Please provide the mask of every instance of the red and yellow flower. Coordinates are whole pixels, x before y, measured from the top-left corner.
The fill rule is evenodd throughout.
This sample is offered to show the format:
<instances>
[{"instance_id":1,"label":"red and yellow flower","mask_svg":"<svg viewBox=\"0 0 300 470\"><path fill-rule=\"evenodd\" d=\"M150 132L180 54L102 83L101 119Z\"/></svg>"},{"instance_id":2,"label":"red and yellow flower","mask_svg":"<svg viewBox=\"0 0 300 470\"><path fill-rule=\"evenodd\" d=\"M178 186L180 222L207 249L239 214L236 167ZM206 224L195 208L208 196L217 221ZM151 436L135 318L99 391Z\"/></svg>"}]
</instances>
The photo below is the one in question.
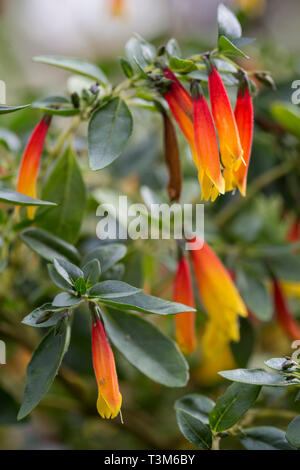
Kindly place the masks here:
<instances>
[{"instance_id":1,"label":"red and yellow flower","mask_svg":"<svg viewBox=\"0 0 300 470\"><path fill-rule=\"evenodd\" d=\"M174 289L173 298L174 302L178 302L191 307L195 308L192 280L188 261L186 257L182 255L178 262L177 270L174 281ZM196 344L195 329L195 312L186 312L175 315L175 322L176 342L184 354L191 354L195 348Z\"/></svg>"},{"instance_id":2,"label":"red and yellow flower","mask_svg":"<svg viewBox=\"0 0 300 470\"><path fill-rule=\"evenodd\" d=\"M42 156L45 140L51 119L50 117L46 116L39 122L33 131L25 149L20 166L17 185L17 191L30 197L36 198L36 184L39 170L40 162ZM34 218L35 207L28 207L27 209L29 218Z\"/></svg>"},{"instance_id":3,"label":"red and yellow flower","mask_svg":"<svg viewBox=\"0 0 300 470\"><path fill-rule=\"evenodd\" d=\"M300 325L295 319L284 296L282 289L278 281L275 278L273 281L273 289L274 307L278 324L280 325L283 330L287 333L292 340L300 340Z\"/></svg>"},{"instance_id":4,"label":"red and yellow flower","mask_svg":"<svg viewBox=\"0 0 300 470\"><path fill-rule=\"evenodd\" d=\"M92 322L92 342L93 364L98 386L98 393L97 408L101 417L107 419L114 418L119 414L122 402L122 397L120 393L114 357L103 323L101 322L99 318L94 318Z\"/></svg>"}]
</instances>

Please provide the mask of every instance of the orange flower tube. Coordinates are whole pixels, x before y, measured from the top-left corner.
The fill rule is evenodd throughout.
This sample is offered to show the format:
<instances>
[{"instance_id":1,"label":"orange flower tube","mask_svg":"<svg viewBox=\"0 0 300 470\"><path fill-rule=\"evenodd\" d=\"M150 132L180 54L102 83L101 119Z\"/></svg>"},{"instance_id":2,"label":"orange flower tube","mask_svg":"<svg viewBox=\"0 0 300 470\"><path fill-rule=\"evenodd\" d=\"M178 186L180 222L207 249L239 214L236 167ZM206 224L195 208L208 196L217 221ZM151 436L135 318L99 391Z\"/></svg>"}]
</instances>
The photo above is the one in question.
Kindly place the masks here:
<instances>
[{"instance_id":1,"label":"orange flower tube","mask_svg":"<svg viewBox=\"0 0 300 470\"><path fill-rule=\"evenodd\" d=\"M101 417L107 419L116 417L120 411L122 401L122 397L119 391L118 381L115 364L114 356L109 342L106 333L103 323L97 317L92 323L92 342L93 364L98 386L98 393L97 408Z\"/></svg>"},{"instance_id":2,"label":"orange flower tube","mask_svg":"<svg viewBox=\"0 0 300 470\"><path fill-rule=\"evenodd\" d=\"M17 191L35 199L36 197L36 184L41 158L43 151L45 139L51 121L51 117L45 116L37 125L33 131L25 149L20 166L17 185ZM34 218L35 207L28 207L27 209L29 218Z\"/></svg>"},{"instance_id":3,"label":"orange flower tube","mask_svg":"<svg viewBox=\"0 0 300 470\"><path fill-rule=\"evenodd\" d=\"M221 157L224 167L230 171L234 170L236 171L242 162L243 151L236 122L229 98L220 75L215 66L208 62L209 91L211 104L212 113L219 138Z\"/></svg>"},{"instance_id":4,"label":"orange flower tube","mask_svg":"<svg viewBox=\"0 0 300 470\"><path fill-rule=\"evenodd\" d=\"M274 279L273 282L273 286L274 306L277 320L279 324L285 332L289 335L292 340L300 340L300 326L294 318L290 310L286 300L284 296L278 281Z\"/></svg>"},{"instance_id":5,"label":"orange flower tube","mask_svg":"<svg viewBox=\"0 0 300 470\"><path fill-rule=\"evenodd\" d=\"M177 270L174 281L174 289L173 298L174 302L178 302L194 308L195 306L191 275L188 261L183 255L178 262ZM195 329L195 312L186 312L184 313L176 314L175 319L176 342L184 354L191 354L195 348L196 344Z\"/></svg>"},{"instance_id":6,"label":"orange flower tube","mask_svg":"<svg viewBox=\"0 0 300 470\"><path fill-rule=\"evenodd\" d=\"M252 98L247 84L242 84L239 89L234 113L239 133L241 143L243 150L243 159L245 164L242 163L234 173L234 180L241 193L244 197L246 194L247 176L250 160L252 145L253 135L254 115Z\"/></svg>"},{"instance_id":7,"label":"orange flower tube","mask_svg":"<svg viewBox=\"0 0 300 470\"><path fill-rule=\"evenodd\" d=\"M111 2L111 6L110 11L111 9L111 15L114 17L120 17L124 14L125 10L125 0L110 0Z\"/></svg>"},{"instance_id":8,"label":"orange flower tube","mask_svg":"<svg viewBox=\"0 0 300 470\"><path fill-rule=\"evenodd\" d=\"M219 347L222 348L231 341L239 341L239 327L238 316L247 317L247 309L234 284L229 273L218 257L210 247L204 242L202 249L190 250L190 254L194 268L197 283L202 302L209 318L208 325L204 334L203 345L205 351L207 355L213 355Z\"/></svg>"},{"instance_id":9,"label":"orange flower tube","mask_svg":"<svg viewBox=\"0 0 300 470\"><path fill-rule=\"evenodd\" d=\"M218 192L224 194L225 190L225 183L221 173L218 144L213 121L207 103L199 86L196 83L193 87L193 113L195 142L200 165L204 172L218 190Z\"/></svg>"}]
</instances>

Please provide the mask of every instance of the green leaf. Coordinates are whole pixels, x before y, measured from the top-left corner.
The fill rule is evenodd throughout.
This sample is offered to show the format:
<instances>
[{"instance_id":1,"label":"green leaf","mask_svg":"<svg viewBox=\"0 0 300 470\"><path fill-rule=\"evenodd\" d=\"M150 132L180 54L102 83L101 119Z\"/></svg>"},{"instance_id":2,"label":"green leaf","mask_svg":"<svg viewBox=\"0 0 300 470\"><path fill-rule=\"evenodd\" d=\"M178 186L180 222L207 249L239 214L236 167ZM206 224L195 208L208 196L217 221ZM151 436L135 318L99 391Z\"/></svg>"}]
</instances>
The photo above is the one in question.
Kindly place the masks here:
<instances>
[{"instance_id":1,"label":"green leaf","mask_svg":"<svg viewBox=\"0 0 300 470\"><path fill-rule=\"evenodd\" d=\"M13 112L24 109L30 106L30 104L26 104L28 105L16 106L6 106L0 105L0 114L5 114Z\"/></svg>"},{"instance_id":2,"label":"green leaf","mask_svg":"<svg viewBox=\"0 0 300 470\"><path fill-rule=\"evenodd\" d=\"M197 70L197 66L195 65L193 61L189 60L182 59L174 56L169 59L169 64L171 69L176 72L184 73L188 73Z\"/></svg>"},{"instance_id":3,"label":"green leaf","mask_svg":"<svg viewBox=\"0 0 300 470\"><path fill-rule=\"evenodd\" d=\"M76 292L81 295L85 295L87 291L87 288L85 280L83 277L81 277L76 280L74 285Z\"/></svg>"},{"instance_id":4,"label":"green leaf","mask_svg":"<svg viewBox=\"0 0 300 470\"><path fill-rule=\"evenodd\" d=\"M155 326L143 319L133 314L110 310L103 313L105 327L111 340L115 346L126 358L131 363L140 371L155 381L169 387L180 387L185 386L188 380L188 366L185 359L173 341L172 341L160 332Z\"/></svg>"},{"instance_id":5,"label":"green leaf","mask_svg":"<svg viewBox=\"0 0 300 470\"><path fill-rule=\"evenodd\" d=\"M154 46L149 43L139 36L137 37L133 37L129 39L125 46L125 50L127 58L133 68L137 71L142 71L148 64L152 62L155 57L156 53Z\"/></svg>"},{"instance_id":6,"label":"green leaf","mask_svg":"<svg viewBox=\"0 0 300 470\"><path fill-rule=\"evenodd\" d=\"M218 50L224 54L234 56L242 56L246 58L250 58L246 54L231 41L226 37L222 35L221 35L218 40Z\"/></svg>"},{"instance_id":7,"label":"green leaf","mask_svg":"<svg viewBox=\"0 0 300 470\"><path fill-rule=\"evenodd\" d=\"M22 404L18 416L18 420L22 419L30 413L39 403L48 391L58 371L69 344L70 336L70 325L68 319L65 318L58 327L54 327L48 332L34 352L27 369L25 390Z\"/></svg>"},{"instance_id":8,"label":"green leaf","mask_svg":"<svg viewBox=\"0 0 300 470\"><path fill-rule=\"evenodd\" d=\"M132 132L133 123L131 114L125 102L119 98L115 98L98 109L93 113L89 123L88 134L88 141L90 168L93 170L99 170L104 168L110 164L120 156Z\"/></svg>"},{"instance_id":9,"label":"green leaf","mask_svg":"<svg viewBox=\"0 0 300 470\"><path fill-rule=\"evenodd\" d=\"M107 78L100 68L95 65L77 58L66 57L60 56L52 56L38 56L33 58L34 61L45 64L68 70L74 73L85 76L98 81L103 84L107 84L108 82Z\"/></svg>"},{"instance_id":10,"label":"green leaf","mask_svg":"<svg viewBox=\"0 0 300 470\"><path fill-rule=\"evenodd\" d=\"M262 387L255 385L248 385L237 383L232 384L226 391L217 401L215 406L211 412L209 418L211 428L216 432L224 431L230 428L241 419L241 418L256 400Z\"/></svg>"},{"instance_id":11,"label":"green leaf","mask_svg":"<svg viewBox=\"0 0 300 470\"><path fill-rule=\"evenodd\" d=\"M181 52L180 47L176 39L175 38L171 38L168 42L166 46L166 51L169 57L175 57L180 58L181 56Z\"/></svg>"},{"instance_id":12,"label":"green leaf","mask_svg":"<svg viewBox=\"0 0 300 470\"><path fill-rule=\"evenodd\" d=\"M84 212L86 203L86 195L85 186L82 177L81 172L71 147L69 147L62 156L55 164L42 190L42 197L54 202L58 204L56 208L38 211L37 218L37 224L41 227L71 243L75 243L77 241Z\"/></svg>"},{"instance_id":13,"label":"green leaf","mask_svg":"<svg viewBox=\"0 0 300 470\"><path fill-rule=\"evenodd\" d=\"M133 70L129 61L121 57L119 58L120 64L121 65L124 75L128 78L132 78L134 74Z\"/></svg>"},{"instance_id":14,"label":"green leaf","mask_svg":"<svg viewBox=\"0 0 300 470\"><path fill-rule=\"evenodd\" d=\"M218 6L218 14L217 18L218 26L218 36L225 36L230 39L236 39L241 37L242 33L242 29L240 24L237 18L231 10L227 8L223 3Z\"/></svg>"},{"instance_id":15,"label":"green leaf","mask_svg":"<svg viewBox=\"0 0 300 470\"><path fill-rule=\"evenodd\" d=\"M84 274L84 278L88 284L88 285L92 285L92 286L98 282L101 274L101 268L100 263L98 259L94 258L88 262L83 266L82 270Z\"/></svg>"},{"instance_id":16,"label":"green leaf","mask_svg":"<svg viewBox=\"0 0 300 470\"><path fill-rule=\"evenodd\" d=\"M0 189L0 201L6 203L15 205L26 206L55 206L57 205L53 202L46 201L33 198L30 197L18 192L12 190L6 189Z\"/></svg>"},{"instance_id":17,"label":"green leaf","mask_svg":"<svg viewBox=\"0 0 300 470\"><path fill-rule=\"evenodd\" d=\"M294 105L287 103L283 103L277 102L279 103L273 103L271 107L271 113L273 117L285 130L293 135L299 139L300 139L300 111L298 107Z\"/></svg>"},{"instance_id":18,"label":"green leaf","mask_svg":"<svg viewBox=\"0 0 300 470\"><path fill-rule=\"evenodd\" d=\"M104 298L109 299L119 298L123 297L130 296L139 292L141 292L141 289L132 286L124 282L115 280L108 280L99 283L95 285L90 289L89 293L89 297L96 297L100 299Z\"/></svg>"},{"instance_id":19,"label":"green leaf","mask_svg":"<svg viewBox=\"0 0 300 470\"><path fill-rule=\"evenodd\" d=\"M265 362L266 366L270 368L277 371L281 371L285 370L284 365L289 361L285 358L273 358L266 361ZM286 368L286 372L298 370L297 366L291 364L291 368L290 366L287 370Z\"/></svg>"},{"instance_id":20,"label":"green leaf","mask_svg":"<svg viewBox=\"0 0 300 470\"><path fill-rule=\"evenodd\" d=\"M248 450L292 450L285 437L285 433L281 430L277 428L270 426L262 426L260 427L255 427L243 430L243 434L239 438L244 447Z\"/></svg>"},{"instance_id":21,"label":"green leaf","mask_svg":"<svg viewBox=\"0 0 300 470\"><path fill-rule=\"evenodd\" d=\"M79 254L75 247L61 239L44 230L35 228L28 228L21 232L20 237L23 242L31 249L43 258L49 261L53 262L53 258L63 258L68 260L72 262L78 263L80 259L80 255Z\"/></svg>"},{"instance_id":22,"label":"green leaf","mask_svg":"<svg viewBox=\"0 0 300 470\"><path fill-rule=\"evenodd\" d=\"M193 416L205 424L209 424L209 415L213 408L214 408L215 404L212 400L203 395L197 394L189 394L180 399L175 402L174 406L175 410L183 411Z\"/></svg>"},{"instance_id":23,"label":"green leaf","mask_svg":"<svg viewBox=\"0 0 300 470\"><path fill-rule=\"evenodd\" d=\"M97 248L93 250L86 255L83 260L83 266L87 264L90 260L96 259L99 261L102 273L104 273L125 256L127 249L125 245L120 244L116 243L111 243L113 244L104 245Z\"/></svg>"},{"instance_id":24,"label":"green leaf","mask_svg":"<svg viewBox=\"0 0 300 470\"><path fill-rule=\"evenodd\" d=\"M234 341L230 343L231 350L234 357L235 362L238 367L246 367L252 354L255 344L255 336L254 329L251 322L245 318L240 318L239 323L240 321L240 338L239 342L234 342Z\"/></svg>"},{"instance_id":25,"label":"green leaf","mask_svg":"<svg viewBox=\"0 0 300 470\"><path fill-rule=\"evenodd\" d=\"M71 286L74 286L75 281L79 278L83 278L84 275L82 270L75 265L66 260L62 259L55 258L53 262L54 263L54 267L59 275Z\"/></svg>"},{"instance_id":26,"label":"green leaf","mask_svg":"<svg viewBox=\"0 0 300 470\"><path fill-rule=\"evenodd\" d=\"M64 293L59 293L54 299L52 303L53 307L73 307L78 305L83 302L82 298L78 297L67 292L62 292Z\"/></svg>"},{"instance_id":27,"label":"green leaf","mask_svg":"<svg viewBox=\"0 0 300 470\"><path fill-rule=\"evenodd\" d=\"M18 405L14 398L4 390L0 387L0 426L4 426L15 425L17 424L17 419L16 419L18 411L19 406Z\"/></svg>"},{"instance_id":28,"label":"green leaf","mask_svg":"<svg viewBox=\"0 0 300 470\"><path fill-rule=\"evenodd\" d=\"M196 418L192 415L182 410L176 410L176 416L179 428L181 432L187 440L197 447L208 450L212 447L212 435L209 426L205 424L200 420Z\"/></svg>"},{"instance_id":29,"label":"green leaf","mask_svg":"<svg viewBox=\"0 0 300 470\"><path fill-rule=\"evenodd\" d=\"M53 264L48 264L47 267L49 275L53 283L58 287L63 290L66 290L70 292L73 292L73 288L70 287L70 283L66 281L65 280L65 279L60 276L56 270Z\"/></svg>"},{"instance_id":30,"label":"green leaf","mask_svg":"<svg viewBox=\"0 0 300 470\"><path fill-rule=\"evenodd\" d=\"M232 381L247 384L253 385L268 386L277 386L281 387L295 385L300 385L300 380L296 379L288 379L282 374L270 373L265 371L261 369L238 369L232 370L219 372L220 375L225 378Z\"/></svg>"},{"instance_id":31,"label":"green leaf","mask_svg":"<svg viewBox=\"0 0 300 470\"><path fill-rule=\"evenodd\" d=\"M67 117L72 116L77 114L81 111L74 107L72 103L65 97L61 95L51 95L34 102L32 105L32 108L37 109L47 114L63 116Z\"/></svg>"},{"instance_id":32,"label":"green leaf","mask_svg":"<svg viewBox=\"0 0 300 470\"><path fill-rule=\"evenodd\" d=\"M263 281L246 271L238 270L236 276L236 281L238 289L242 296L247 306L252 313L258 318L262 321L268 321L272 318L273 312L273 307L270 295L267 290Z\"/></svg>"},{"instance_id":33,"label":"green leaf","mask_svg":"<svg viewBox=\"0 0 300 470\"><path fill-rule=\"evenodd\" d=\"M297 416L288 426L286 434L287 441L294 447L298 449L300 449L300 416Z\"/></svg>"},{"instance_id":34,"label":"green leaf","mask_svg":"<svg viewBox=\"0 0 300 470\"><path fill-rule=\"evenodd\" d=\"M13 132L5 128L0 128L0 144L4 146L7 150L9 150L13 152L17 152L19 151L21 147L21 143L19 137Z\"/></svg>"},{"instance_id":35,"label":"green leaf","mask_svg":"<svg viewBox=\"0 0 300 470\"><path fill-rule=\"evenodd\" d=\"M57 324L57 323L62 317L66 309L59 307L54 307L51 303L47 303L37 308L23 319L22 323L29 326L41 328L47 327L51 327Z\"/></svg>"},{"instance_id":36,"label":"green leaf","mask_svg":"<svg viewBox=\"0 0 300 470\"><path fill-rule=\"evenodd\" d=\"M125 297L111 299L107 299L101 298L101 302L111 306L112 307L123 310L131 310L138 311L144 313L152 313L162 315L166 315L180 313L190 311L195 311L195 309L182 304L168 301L152 296L146 294L140 293L139 293Z\"/></svg>"}]
</instances>

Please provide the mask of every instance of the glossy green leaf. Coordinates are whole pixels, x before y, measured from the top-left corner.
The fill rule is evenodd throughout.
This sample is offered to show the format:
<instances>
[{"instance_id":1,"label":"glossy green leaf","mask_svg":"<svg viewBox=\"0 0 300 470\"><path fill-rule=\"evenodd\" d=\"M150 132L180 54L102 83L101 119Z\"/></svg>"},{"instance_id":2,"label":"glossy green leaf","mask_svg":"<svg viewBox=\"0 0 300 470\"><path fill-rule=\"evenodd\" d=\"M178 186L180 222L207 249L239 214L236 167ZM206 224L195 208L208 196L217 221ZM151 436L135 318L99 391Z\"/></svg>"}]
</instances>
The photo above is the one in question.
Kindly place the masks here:
<instances>
[{"instance_id":1,"label":"glossy green leaf","mask_svg":"<svg viewBox=\"0 0 300 470\"><path fill-rule=\"evenodd\" d=\"M182 410L176 409L176 416L179 428L184 437L195 446L205 450L209 450L212 445L212 434L209 426L205 424L200 420L196 418L192 415Z\"/></svg>"},{"instance_id":2,"label":"glossy green leaf","mask_svg":"<svg viewBox=\"0 0 300 470\"><path fill-rule=\"evenodd\" d=\"M133 123L131 114L125 102L119 98L115 98L98 109L93 113L89 123L88 134L88 141L90 168L93 170L99 170L104 168L110 164L120 156L132 132Z\"/></svg>"},{"instance_id":3,"label":"glossy green leaf","mask_svg":"<svg viewBox=\"0 0 300 470\"><path fill-rule=\"evenodd\" d=\"M189 60L182 59L174 56L169 59L169 64L171 69L176 72L184 73L188 73L197 70L197 66L195 65L193 61Z\"/></svg>"},{"instance_id":4,"label":"glossy green leaf","mask_svg":"<svg viewBox=\"0 0 300 470\"><path fill-rule=\"evenodd\" d=\"M55 268L57 272L70 286L74 286L75 281L79 278L83 278L84 275L82 270L72 263L68 261L63 259L55 258L53 262Z\"/></svg>"},{"instance_id":5,"label":"glossy green leaf","mask_svg":"<svg viewBox=\"0 0 300 470\"><path fill-rule=\"evenodd\" d=\"M0 201L9 204L17 205L22 206L55 206L57 205L53 202L49 202L49 201L32 198L21 193L12 190L6 189L2 189L1 187L0 192Z\"/></svg>"},{"instance_id":6,"label":"glossy green leaf","mask_svg":"<svg viewBox=\"0 0 300 470\"><path fill-rule=\"evenodd\" d=\"M100 263L98 259L94 258L88 262L83 266L82 270L84 274L84 278L88 284L92 286L98 282L101 274L101 268Z\"/></svg>"},{"instance_id":7,"label":"glossy green leaf","mask_svg":"<svg viewBox=\"0 0 300 470\"><path fill-rule=\"evenodd\" d=\"M246 54L231 41L226 37L222 35L222 36L219 37L218 41L218 45L219 51L226 55L237 56L242 56L246 58L250 58Z\"/></svg>"},{"instance_id":8,"label":"glossy green leaf","mask_svg":"<svg viewBox=\"0 0 300 470\"><path fill-rule=\"evenodd\" d=\"M300 372L300 367L298 368L294 364L293 366L291 360L290 363L290 367L285 367L289 361L285 358L273 358L266 361L265 362L266 366L270 368L277 371L281 371L285 370L286 372L290 371L294 371L298 369Z\"/></svg>"},{"instance_id":9,"label":"glossy green leaf","mask_svg":"<svg viewBox=\"0 0 300 470\"><path fill-rule=\"evenodd\" d=\"M299 415L289 424L287 429L286 436L288 442L294 447L298 449L300 449L300 415Z\"/></svg>"},{"instance_id":10,"label":"glossy green leaf","mask_svg":"<svg viewBox=\"0 0 300 470\"><path fill-rule=\"evenodd\" d=\"M237 383L235 383L229 386L226 391L217 401L215 406L211 412L209 419L211 428L216 432L224 431L230 428L239 421L246 412L251 407L258 397L261 387L256 385L248 385Z\"/></svg>"},{"instance_id":11,"label":"glossy green leaf","mask_svg":"<svg viewBox=\"0 0 300 470\"><path fill-rule=\"evenodd\" d=\"M187 395L180 399L176 401L174 407L176 411L179 410L186 412L203 422L205 424L209 424L209 415L213 408L214 408L215 404L212 400L207 397L203 395L197 394L196 393Z\"/></svg>"},{"instance_id":12,"label":"glossy green leaf","mask_svg":"<svg viewBox=\"0 0 300 470\"><path fill-rule=\"evenodd\" d=\"M83 261L83 265L87 264L90 260L96 259L99 261L102 273L104 273L124 257L127 251L126 246L118 243L113 243L101 246L91 251L84 257Z\"/></svg>"},{"instance_id":13,"label":"glossy green leaf","mask_svg":"<svg viewBox=\"0 0 300 470\"><path fill-rule=\"evenodd\" d=\"M274 427L270 426L262 426L258 427L255 427L243 430L243 434L239 438L244 447L248 450L255 450L259 451L264 450L292 450L291 446L287 442L284 431Z\"/></svg>"},{"instance_id":14,"label":"glossy green leaf","mask_svg":"<svg viewBox=\"0 0 300 470\"><path fill-rule=\"evenodd\" d=\"M30 413L39 403L48 391L58 371L65 353L68 348L70 337L70 325L66 317L59 325L59 327L54 327L48 332L34 352L27 369L25 390L22 404L18 416L18 420L22 419Z\"/></svg>"},{"instance_id":15,"label":"glossy green leaf","mask_svg":"<svg viewBox=\"0 0 300 470\"><path fill-rule=\"evenodd\" d=\"M22 323L29 326L41 328L47 327L51 327L57 324L57 323L62 317L64 315L65 309L58 307L54 307L51 303L47 303L37 308L23 319Z\"/></svg>"},{"instance_id":16,"label":"glossy green leaf","mask_svg":"<svg viewBox=\"0 0 300 470\"><path fill-rule=\"evenodd\" d=\"M134 74L134 72L131 65L128 60L125 59L121 57L119 58L120 64L121 65L124 75L128 78L132 78L132 77Z\"/></svg>"},{"instance_id":17,"label":"glossy green leaf","mask_svg":"<svg viewBox=\"0 0 300 470\"><path fill-rule=\"evenodd\" d=\"M70 146L55 164L42 190L42 198L58 203L56 208L38 211L37 216L37 222L38 226L71 243L75 243L77 241L86 204L86 192L80 169L78 165L74 154Z\"/></svg>"},{"instance_id":18,"label":"glossy green leaf","mask_svg":"<svg viewBox=\"0 0 300 470\"><path fill-rule=\"evenodd\" d=\"M55 307L74 307L78 305L84 301L79 297L67 292L63 292L56 295L56 296L51 304Z\"/></svg>"},{"instance_id":19,"label":"glossy green leaf","mask_svg":"<svg viewBox=\"0 0 300 470\"><path fill-rule=\"evenodd\" d=\"M71 287L69 282L66 281L63 277L59 275L55 268L53 264L48 264L47 267L49 275L52 281L56 286L65 291L73 292L73 286Z\"/></svg>"},{"instance_id":20,"label":"glossy green leaf","mask_svg":"<svg viewBox=\"0 0 300 470\"><path fill-rule=\"evenodd\" d=\"M265 284L262 280L255 276L245 271L238 270L236 276L236 280L237 286L247 306L252 313L258 318L262 321L268 321L272 318L273 312L273 306L270 295L266 288Z\"/></svg>"},{"instance_id":21,"label":"glossy green leaf","mask_svg":"<svg viewBox=\"0 0 300 470\"><path fill-rule=\"evenodd\" d=\"M111 340L115 346L137 369L153 380L169 387L180 387L185 386L188 380L188 366L186 361L174 342L161 333L155 326L143 319L133 314L112 310L109 312L104 312L103 316L106 329Z\"/></svg>"},{"instance_id":22,"label":"glossy green leaf","mask_svg":"<svg viewBox=\"0 0 300 470\"><path fill-rule=\"evenodd\" d=\"M181 52L180 47L176 39L175 38L171 38L168 42L166 46L166 51L169 57L176 57L180 58L181 56Z\"/></svg>"},{"instance_id":23,"label":"glossy green leaf","mask_svg":"<svg viewBox=\"0 0 300 470\"><path fill-rule=\"evenodd\" d=\"M101 298L101 302L111 306L112 307L123 310L131 310L138 311L144 313L152 313L162 315L166 315L180 313L190 311L195 311L195 309L182 304L168 301L152 296L146 294L140 293L139 293L125 297L111 299L107 299Z\"/></svg>"},{"instance_id":24,"label":"glossy green leaf","mask_svg":"<svg viewBox=\"0 0 300 470\"><path fill-rule=\"evenodd\" d=\"M78 263L81 257L75 247L61 239L44 230L35 228L28 228L21 232L20 237L25 244L31 249L45 259L52 262L54 258L62 258L67 259L72 262Z\"/></svg>"},{"instance_id":25,"label":"glossy green leaf","mask_svg":"<svg viewBox=\"0 0 300 470\"><path fill-rule=\"evenodd\" d=\"M0 105L0 115L3 114L5 114L13 112L24 109L30 106L30 104L26 104L28 105L16 106L8 106Z\"/></svg>"},{"instance_id":26,"label":"glossy green leaf","mask_svg":"<svg viewBox=\"0 0 300 470\"><path fill-rule=\"evenodd\" d=\"M97 297L100 299L104 298L105 299L110 299L119 298L123 297L130 296L139 292L141 292L141 289L132 286L124 282L115 280L107 280L93 286L89 292L89 297Z\"/></svg>"},{"instance_id":27,"label":"glossy green leaf","mask_svg":"<svg viewBox=\"0 0 300 470\"><path fill-rule=\"evenodd\" d=\"M95 65L77 58L66 57L60 56L48 56L36 56L33 60L37 62L56 67L68 70L74 73L85 76L100 82L101 83L106 84L108 83L107 78L100 68Z\"/></svg>"},{"instance_id":28,"label":"glossy green leaf","mask_svg":"<svg viewBox=\"0 0 300 470\"><path fill-rule=\"evenodd\" d=\"M248 319L244 318L240 318L239 323L240 321L240 338L239 342L232 341L230 344L231 349L235 362L238 367L246 367L253 352L255 344L255 333L252 324Z\"/></svg>"},{"instance_id":29,"label":"glossy green leaf","mask_svg":"<svg viewBox=\"0 0 300 470\"><path fill-rule=\"evenodd\" d=\"M31 106L35 109L38 109L43 112L47 114L63 116L67 117L72 116L77 114L81 111L74 107L72 103L65 97L61 95L51 95L34 102Z\"/></svg>"},{"instance_id":30,"label":"glossy green leaf","mask_svg":"<svg viewBox=\"0 0 300 470\"><path fill-rule=\"evenodd\" d=\"M142 71L148 64L152 62L156 54L154 46L139 36L136 36L129 39L125 46L126 55L132 67L137 71Z\"/></svg>"},{"instance_id":31,"label":"glossy green leaf","mask_svg":"<svg viewBox=\"0 0 300 470\"><path fill-rule=\"evenodd\" d=\"M287 103L282 103L273 103L271 107L271 112L273 117L285 130L293 135L299 139L300 139L300 111L298 107L294 105Z\"/></svg>"},{"instance_id":32,"label":"glossy green leaf","mask_svg":"<svg viewBox=\"0 0 300 470\"><path fill-rule=\"evenodd\" d=\"M247 384L253 385L283 387L285 386L300 385L300 380L294 378L290 379L286 378L283 374L266 372L265 370L259 369L237 369L233 370L219 372L220 375L225 378L232 381Z\"/></svg>"},{"instance_id":33,"label":"glossy green leaf","mask_svg":"<svg viewBox=\"0 0 300 470\"><path fill-rule=\"evenodd\" d=\"M85 295L87 291L87 287L86 282L84 278L85 277L80 277L75 281L74 288L75 286L75 290L80 296Z\"/></svg>"},{"instance_id":34,"label":"glossy green leaf","mask_svg":"<svg viewBox=\"0 0 300 470\"><path fill-rule=\"evenodd\" d=\"M218 36L225 36L230 39L240 38L242 34L242 29L240 24L234 13L223 4L218 5L218 13L217 17L218 27Z\"/></svg>"}]
</instances>

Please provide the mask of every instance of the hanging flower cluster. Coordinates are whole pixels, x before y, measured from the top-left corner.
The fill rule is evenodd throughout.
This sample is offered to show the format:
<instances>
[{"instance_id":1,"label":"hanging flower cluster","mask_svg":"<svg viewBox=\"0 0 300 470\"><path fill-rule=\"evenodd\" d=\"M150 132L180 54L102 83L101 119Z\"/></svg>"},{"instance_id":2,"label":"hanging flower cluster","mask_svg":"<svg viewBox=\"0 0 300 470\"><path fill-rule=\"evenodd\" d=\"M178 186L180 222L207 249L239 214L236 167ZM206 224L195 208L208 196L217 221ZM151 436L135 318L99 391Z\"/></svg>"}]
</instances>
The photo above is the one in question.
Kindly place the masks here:
<instances>
[{"instance_id":1,"label":"hanging flower cluster","mask_svg":"<svg viewBox=\"0 0 300 470\"><path fill-rule=\"evenodd\" d=\"M247 317L247 309L237 290L229 273L213 250L204 241L203 246L198 238L191 241L200 247L189 251L195 275L196 283L200 297L208 317L202 341L203 357L203 367L209 369L212 379L221 368L225 365L233 364L230 349L230 341L239 341L239 316ZM194 300L190 270L188 261L183 255L179 260L174 283L174 300L193 306ZM176 316L176 339L179 346L184 353L191 353L195 347L195 332L194 317L189 313L184 313Z\"/></svg>"},{"instance_id":2,"label":"hanging flower cluster","mask_svg":"<svg viewBox=\"0 0 300 470\"><path fill-rule=\"evenodd\" d=\"M169 106L174 117L191 148L193 160L198 170L198 175L203 199L214 201L219 194L223 194L227 191L231 191L238 187L242 195L245 196L247 175L250 159L253 135L253 107L248 82L245 76L242 76L237 98L235 112L233 112L230 101L221 77L214 64L206 58L211 111L208 106L202 90L198 83L192 82L192 97L181 84L173 72L167 67L163 68L164 77L172 83L163 95Z\"/></svg>"}]
</instances>

